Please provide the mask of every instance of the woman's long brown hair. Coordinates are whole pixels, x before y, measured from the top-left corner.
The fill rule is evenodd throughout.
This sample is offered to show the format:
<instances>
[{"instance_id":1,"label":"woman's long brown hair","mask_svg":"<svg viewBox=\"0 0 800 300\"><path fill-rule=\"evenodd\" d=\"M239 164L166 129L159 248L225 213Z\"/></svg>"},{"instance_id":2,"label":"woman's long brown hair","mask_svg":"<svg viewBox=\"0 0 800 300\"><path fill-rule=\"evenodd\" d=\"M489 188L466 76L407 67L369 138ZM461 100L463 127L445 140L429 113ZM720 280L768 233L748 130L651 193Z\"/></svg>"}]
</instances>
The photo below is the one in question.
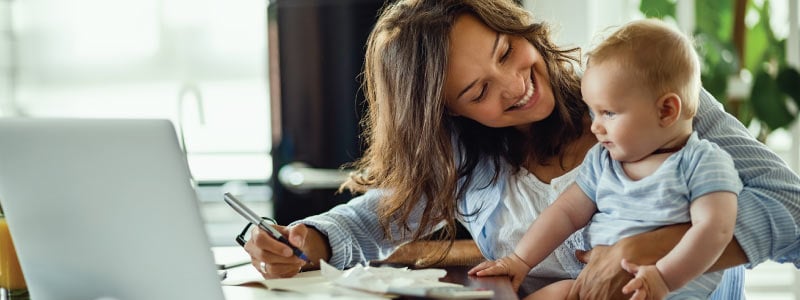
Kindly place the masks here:
<instances>
[{"instance_id":1,"label":"woman's long brown hair","mask_svg":"<svg viewBox=\"0 0 800 300\"><path fill-rule=\"evenodd\" d=\"M580 94L579 80L573 67L576 60L573 54L577 49L560 50L550 39L548 28L540 23L533 23L529 13L510 0L407 0L388 4L383 10L367 42L363 87L369 108L362 121L363 135L367 148L363 157L351 165L358 169L342 187L359 192L374 188L385 189L378 213L386 238L419 240L443 224L442 238L451 240L449 246L438 253L441 260L452 245L457 219L473 213L458 211L458 200L463 198L464 188L471 182L471 175L480 159L506 160L517 169L530 156L542 162L561 154L566 146L583 133L582 120L586 113ZM489 128L468 119L450 116L446 112L443 92L448 60L449 34L456 17L469 12L498 32L524 36L536 47L546 61L556 99L556 109L547 119L532 125L533 140L528 139L512 128ZM411 214L419 202L424 202L424 211L418 224L409 224ZM401 237L391 235L393 225L400 229ZM456 164L455 151L461 152L462 162ZM496 178L500 171L498 166L494 171Z\"/></svg>"}]
</instances>

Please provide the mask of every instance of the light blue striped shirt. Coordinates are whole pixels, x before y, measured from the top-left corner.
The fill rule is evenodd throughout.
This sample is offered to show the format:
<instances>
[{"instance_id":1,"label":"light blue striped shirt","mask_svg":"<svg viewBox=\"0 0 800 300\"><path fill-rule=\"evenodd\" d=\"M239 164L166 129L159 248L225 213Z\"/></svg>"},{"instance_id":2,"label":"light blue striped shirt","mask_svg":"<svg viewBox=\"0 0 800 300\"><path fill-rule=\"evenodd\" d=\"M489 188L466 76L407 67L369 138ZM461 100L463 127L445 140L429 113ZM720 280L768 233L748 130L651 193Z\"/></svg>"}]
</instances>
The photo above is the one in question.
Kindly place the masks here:
<instances>
[{"instance_id":1,"label":"light blue striped shirt","mask_svg":"<svg viewBox=\"0 0 800 300\"><path fill-rule=\"evenodd\" d=\"M693 201L704 195L715 192L731 192L738 195L741 190L742 185L730 156L716 145L705 140L698 139L697 134L693 132L683 148L667 157L653 173L637 180L630 179L626 174L620 162L612 159L607 149L601 145L596 145L588 152L575 182L581 189L597 206L597 211L584 232L584 241L592 247L599 245L612 245L620 239L637 234L650 231L666 225L690 222L690 206ZM722 272L713 272L696 278L678 290L669 294L668 299L706 299L715 289L722 277Z\"/></svg>"},{"instance_id":2,"label":"light blue striped shirt","mask_svg":"<svg viewBox=\"0 0 800 300\"><path fill-rule=\"evenodd\" d=\"M752 138L744 127L734 118L722 110L720 105L707 92L703 91L694 126L700 137L716 143L731 155L744 185L738 201L739 208L735 236L744 250L752 266L769 259L785 262L792 262L800 268L800 230L795 220L800 220L800 180L779 157L761 143ZM411 239L408 235L399 241L392 242L385 239L379 225L377 211L382 191L372 190L344 204L336 206L326 213L307 218L298 222L312 226L328 237L332 253L329 263L337 268L344 268L386 257L401 243ZM468 212L480 209L478 213L462 222L469 231L483 253L490 253L493 246L483 234L487 227L497 227L502 225L486 222L492 213L505 196L503 192L513 168L505 164L500 165L501 172L496 181L492 182L494 166L490 159L485 159L476 167L471 185L463 187L467 189L464 197L459 203L461 209ZM737 274L722 281L729 286L717 290L717 299L733 299L742 297L742 272L739 267L725 274ZM411 219L411 229L416 227L423 207L417 207ZM400 237L401 228L391 227L395 237ZM577 245L568 245L571 249Z\"/></svg>"},{"instance_id":3,"label":"light blue striped shirt","mask_svg":"<svg viewBox=\"0 0 800 300\"><path fill-rule=\"evenodd\" d=\"M592 247L599 245L612 245L622 238L653 230L666 225L691 222L689 211L691 202L703 195L714 192L726 191L739 195L742 185L730 156L716 145L705 140L698 139L697 134L693 133L683 148L672 154L651 174L638 180L632 180L626 175L620 162L612 159L607 149L600 144L596 145L588 152L580 170L576 183L591 200L595 202L598 210L584 232L584 241Z\"/></svg>"}]
</instances>

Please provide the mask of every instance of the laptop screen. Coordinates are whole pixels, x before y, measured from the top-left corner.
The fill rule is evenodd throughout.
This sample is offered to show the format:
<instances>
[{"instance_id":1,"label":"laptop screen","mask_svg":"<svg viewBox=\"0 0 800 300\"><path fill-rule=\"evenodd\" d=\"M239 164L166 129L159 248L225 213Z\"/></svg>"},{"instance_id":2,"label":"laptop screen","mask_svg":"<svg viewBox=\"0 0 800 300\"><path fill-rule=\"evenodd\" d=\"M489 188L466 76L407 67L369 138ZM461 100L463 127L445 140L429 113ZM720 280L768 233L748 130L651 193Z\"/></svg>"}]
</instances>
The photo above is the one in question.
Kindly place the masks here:
<instances>
[{"instance_id":1,"label":"laptop screen","mask_svg":"<svg viewBox=\"0 0 800 300\"><path fill-rule=\"evenodd\" d=\"M194 192L184 154L179 147L173 125L166 120L80 119L0 119L0 202L3 207L32 299L223 299L222 291Z\"/></svg>"}]
</instances>

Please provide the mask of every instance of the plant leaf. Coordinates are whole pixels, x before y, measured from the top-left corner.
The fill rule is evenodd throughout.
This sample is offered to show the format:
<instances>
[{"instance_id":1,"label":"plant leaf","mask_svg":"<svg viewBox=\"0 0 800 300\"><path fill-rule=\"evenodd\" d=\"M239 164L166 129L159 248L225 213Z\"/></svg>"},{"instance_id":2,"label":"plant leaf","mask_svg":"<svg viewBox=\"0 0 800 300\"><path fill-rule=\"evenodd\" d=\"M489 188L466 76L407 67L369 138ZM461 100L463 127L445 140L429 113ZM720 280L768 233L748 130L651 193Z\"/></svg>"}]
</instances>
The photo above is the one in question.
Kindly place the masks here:
<instances>
[{"instance_id":1,"label":"plant leaf","mask_svg":"<svg viewBox=\"0 0 800 300\"><path fill-rule=\"evenodd\" d=\"M769 61L768 51L770 47L770 43L769 38L771 30L770 26L767 22L768 20L760 17L758 22L751 28L748 28L746 32L745 57L745 67L750 70L757 70L763 67L760 65Z\"/></svg>"},{"instance_id":2,"label":"plant leaf","mask_svg":"<svg viewBox=\"0 0 800 300\"><path fill-rule=\"evenodd\" d=\"M800 106L800 73L798 70L788 66L783 66L779 71L776 79L779 89L793 99L799 108Z\"/></svg>"},{"instance_id":3,"label":"plant leaf","mask_svg":"<svg viewBox=\"0 0 800 300\"><path fill-rule=\"evenodd\" d=\"M733 1L703 1L695 1L695 12L696 32L701 32L715 36L720 41L731 41L734 15L733 8Z\"/></svg>"},{"instance_id":4,"label":"plant leaf","mask_svg":"<svg viewBox=\"0 0 800 300\"><path fill-rule=\"evenodd\" d=\"M727 106L727 101L728 77L736 73L738 69L737 65L735 52L731 43L725 43L721 41L716 37L707 33L698 31L695 36L698 54L701 58L701 77L703 86L720 102ZM734 115L739 116L737 112L727 110Z\"/></svg>"},{"instance_id":5,"label":"plant leaf","mask_svg":"<svg viewBox=\"0 0 800 300\"><path fill-rule=\"evenodd\" d=\"M766 124L769 129L775 129L788 126L793 121L794 115L789 111L785 99L785 95L780 92L777 81L774 79L762 68L756 74L750 96L750 101L755 117Z\"/></svg>"},{"instance_id":6,"label":"plant leaf","mask_svg":"<svg viewBox=\"0 0 800 300\"><path fill-rule=\"evenodd\" d=\"M675 19L676 15L676 5L674 1L664 0L642 0L640 3L639 10L643 13L649 18L655 18L664 19L664 17L669 16Z\"/></svg>"},{"instance_id":7,"label":"plant leaf","mask_svg":"<svg viewBox=\"0 0 800 300\"><path fill-rule=\"evenodd\" d=\"M743 105L739 105L739 108L735 115L741 123L742 122L745 126L745 127L749 127L754 118L753 113L753 109L751 109L752 104L751 106L746 103L741 104Z\"/></svg>"}]
</instances>

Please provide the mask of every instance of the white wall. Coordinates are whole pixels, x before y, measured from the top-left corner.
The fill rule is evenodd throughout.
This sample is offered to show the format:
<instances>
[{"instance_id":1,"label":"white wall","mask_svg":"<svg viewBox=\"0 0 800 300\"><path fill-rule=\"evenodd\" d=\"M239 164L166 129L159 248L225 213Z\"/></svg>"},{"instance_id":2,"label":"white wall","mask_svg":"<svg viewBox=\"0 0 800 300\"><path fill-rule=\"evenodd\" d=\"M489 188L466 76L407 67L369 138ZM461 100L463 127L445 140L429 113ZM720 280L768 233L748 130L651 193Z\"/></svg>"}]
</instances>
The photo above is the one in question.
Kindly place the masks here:
<instances>
[{"instance_id":1,"label":"white wall","mask_svg":"<svg viewBox=\"0 0 800 300\"><path fill-rule=\"evenodd\" d=\"M638 0L606 0L602 1L586 0L562 0L558 1L536 0L524 0L524 6L533 12L535 18L546 22L552 25L556 34L556 42L565 46L578 46L584 49L589 49L596 35L607 28L621 24L638 17Z\"/></svg>"},{"instance_id":2,"label":"white wall","mask_svg":"<svg viewBox=\"0 0 800 300\"><path fill-rule=\"evenodd\" d=\"M14 43L10 19L11 7L9 1L0 1L0 116L9 115L13 108L12 101L13 97L13 82L14 78L13 73L15 73L13 47Z\"/></svg>"}]
</instances>

